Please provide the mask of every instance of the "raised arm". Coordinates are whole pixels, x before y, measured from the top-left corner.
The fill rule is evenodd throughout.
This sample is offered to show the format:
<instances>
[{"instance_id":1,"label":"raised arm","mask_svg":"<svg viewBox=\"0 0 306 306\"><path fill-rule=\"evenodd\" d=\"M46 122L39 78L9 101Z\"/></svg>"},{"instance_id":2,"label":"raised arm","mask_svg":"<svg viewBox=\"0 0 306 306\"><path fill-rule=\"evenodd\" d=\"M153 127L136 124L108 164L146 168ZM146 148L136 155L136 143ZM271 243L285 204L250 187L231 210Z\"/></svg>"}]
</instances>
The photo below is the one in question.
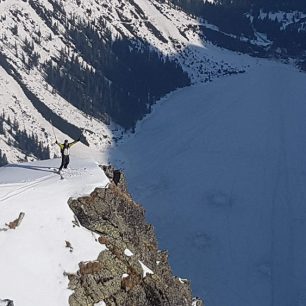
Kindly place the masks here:
<instances>
[{"instance_id":1,"label":"raised arm","mask_svg":"<svg viewBox=\"0 0 306 306\"><path fill-rule=\"evenodd\" d=\"M71 147L80 141L80 138L78 138L78 139L70 143L69 142L69 147Z\"/></svg>"},{"instance_id":2,"label":"raised arm","mask_svg":"<svg viewBox=\"0 0 306 306\"><path fill-rule=\"evenodd\" d=\"M61 148L59 149L63 149L64 145L59 143L60 142L56 141L55 144L56 144Z\"/></svg>"}]
</instances>

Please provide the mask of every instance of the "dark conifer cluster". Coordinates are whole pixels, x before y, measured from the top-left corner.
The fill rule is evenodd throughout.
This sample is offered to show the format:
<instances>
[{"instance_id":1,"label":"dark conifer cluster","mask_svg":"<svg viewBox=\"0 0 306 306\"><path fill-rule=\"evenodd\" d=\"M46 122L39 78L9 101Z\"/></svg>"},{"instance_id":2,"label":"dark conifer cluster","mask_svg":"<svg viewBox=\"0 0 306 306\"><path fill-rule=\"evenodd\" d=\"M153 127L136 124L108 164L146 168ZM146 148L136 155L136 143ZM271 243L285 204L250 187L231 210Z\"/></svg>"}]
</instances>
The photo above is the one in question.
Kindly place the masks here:
<instances>
[{"instance_id":1,"label":"dark conifer cluster","mask_svg":"<svg viewBox=\"0 0 306 306\"><path fill-rule=\"evenodd\" d=\"M3 166L7 164L8 162L6 154L2 152L1 148L0 150L0 166Z\"/></svg>"},{"instance_id":2,"label":"dark conifer cluster","mask_svg":"<svg viewBox=\"0 0 306 306\"><path fill-rule=\"evenodd\" d=\"M250 39L255 39L255 32L265 33L268 39L273 42L272 46L265 55L269 55L280 47L282 50L282 55L287 56L303 56L306 45L306 31L298 22L294 22L288 26L284 28L281 20L276 17L272 19L267 16L263 18L260 13L281 11L288 12L297 11L301 12L306 12L306 2L303 0L283 0L279 1L271 0L217 0L212 3L207 1L199 0L171 0L174 4L179 6L186 11L190 13L203 18L213 24L218 26L221 32L235 35L238 37L244 36ZM242 53L249 49L249 53L256 53L252 47L247 48L236 39L231 39L230 44L224 36L218 38L218 34L213 34L211 30L207 30L207 38L212 40L216 43L223 45L221 40L225 41L224 47L238 51L242 44Z\"/></svg>"},{"instance_id":3,"label":"dark conifer cluster","mask_svg":"<svg viewBox=\"0 0 306 306\"><path fill-rule=\"evenodd\" d=\"M25 155L30 156L34 156L40 159L46 159L50 158L50 154L49 147L44 145L40 140L39 142L37 135L32 134L28 134L24 129L21 129L17 120L12 121L11 118L3 113L0 116L0 134L7 136L8 141L8 145L18 147ZM7 159L5 154L0 151L0 164L1 166L7 163ZM4 125L8 125L8 129L4 129ZM9 135L5 134L8 133Z\"/></svg>"},{"instance_id":4,"label":"dark conifer cluster","mask_svg":"<svg viewBox=\"0 0 306 306\"><path fill-rule=\"evenodd\" d=\"M48 61L45 65L46 79L64 98L80 109L103 120L109 117L126 129L134 128L136 122L149 112L152 104L162 96L177 88L190 85L190 79L178 63L163 57L145 42L134 41L124 38L112 39L110 31L105 30L103 36L96 29L94 25L81 21L72 25L67 33L71 38L77 50L77 55L68 49L62 50L59 58Z\"/></svg>"},{"instance_id":5,"label":"dark conifer cluster","mask_svg":"<svg viewBox=\"0 0 306 306\"><path fill-rule=\"evenodd\" d=\"M0 166L6 165L8 162L6 154L2 152L1 148L0 151ZM1 116L0 119L0 135L4 135L5 131L4 133L4 121Z\"/></svg>"}]
</instances>

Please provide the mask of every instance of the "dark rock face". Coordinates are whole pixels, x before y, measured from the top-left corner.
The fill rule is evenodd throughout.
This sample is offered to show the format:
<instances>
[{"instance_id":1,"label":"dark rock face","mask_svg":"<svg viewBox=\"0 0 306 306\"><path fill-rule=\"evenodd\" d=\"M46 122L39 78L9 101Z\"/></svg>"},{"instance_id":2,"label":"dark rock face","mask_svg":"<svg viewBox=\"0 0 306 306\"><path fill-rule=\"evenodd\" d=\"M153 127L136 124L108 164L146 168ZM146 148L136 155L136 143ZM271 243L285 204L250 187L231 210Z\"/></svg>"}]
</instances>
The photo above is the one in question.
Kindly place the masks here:
<instances>
[{"instance_id":1,"label":"dark rock face","mask_svg":"<svg viewBox=\"0 0 306 306\"><path fill-rule=\"evenodd\" d=\"M0 306L14 306L14 304L12 300L7 299L1 300L0 298Z\"/></svg>"},{"instance_id":2,"label":"dark rock face","mask_svg":"<svg viewBox=\"0 0 306 306\"><path fill-rule=\"evenodd\" d=\"M110 181L108 188L97 188L90 196L68 201L69 205L74 212L81 225L99 234L99 243L107 245L107 250L100 253L96 261L79 264L79 271L75 274L68 275L70 281L69 288L75 291L70 297L69 302L71 306L91 306L101 301L105 302L107 306L180 306L203 305L202 302L195 304L195 300L192 300L190 285L187 280L182 280L173 276L169 265L167 252L159 251L153 227L145 221L144 209L133 201L127 190L124 176L120 171L116 171L111 167L102 167Z\"/></svg>"}]
</instances>

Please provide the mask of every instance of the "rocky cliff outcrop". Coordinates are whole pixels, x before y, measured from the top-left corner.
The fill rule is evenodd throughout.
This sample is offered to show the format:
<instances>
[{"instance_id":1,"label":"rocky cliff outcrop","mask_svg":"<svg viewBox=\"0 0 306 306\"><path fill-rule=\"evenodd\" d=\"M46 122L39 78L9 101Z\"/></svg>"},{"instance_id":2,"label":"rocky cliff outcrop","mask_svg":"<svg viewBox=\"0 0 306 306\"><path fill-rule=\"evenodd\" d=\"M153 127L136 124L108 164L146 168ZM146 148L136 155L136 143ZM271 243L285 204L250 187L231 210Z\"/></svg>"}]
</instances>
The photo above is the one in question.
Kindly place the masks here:
<instances>
[{"instance_id":1,"label":"rocky cliff outcrop","mask_svg":"<svg viewBox=\"0 0 306 306\"><path fill-rule=\"evenodd\" d=\"M192 299L191 291L189 282L173 276L171 269L168 263L168 254L164 251L159 251L153 227L146 222L144 209L139 205L135 203L128 192L124 176L121 172L105 166L102 168L111 181L106 188L97 188L89 196L69 200L69 205L75 214L81 225L94 232L99 234L99 242L106 245L107 249L99 254L97 260L93 261L80 263L78 273L69 275L69 288L74 291L69 300L70 306L92 306L103 301L108 306L203 306L202 300Z\"/></svg>"},{"instance_id":2,"label":"rocky cliff outcrop","mask_svg":"<svg viewBox=\"0 0 306 306\"><path fill-rule=\"evenodd\" d=\"M3 299L5 300L0 299L0 306L14 306L14 305L13 301L8 299Z\"/></svg>"}]
</instances>

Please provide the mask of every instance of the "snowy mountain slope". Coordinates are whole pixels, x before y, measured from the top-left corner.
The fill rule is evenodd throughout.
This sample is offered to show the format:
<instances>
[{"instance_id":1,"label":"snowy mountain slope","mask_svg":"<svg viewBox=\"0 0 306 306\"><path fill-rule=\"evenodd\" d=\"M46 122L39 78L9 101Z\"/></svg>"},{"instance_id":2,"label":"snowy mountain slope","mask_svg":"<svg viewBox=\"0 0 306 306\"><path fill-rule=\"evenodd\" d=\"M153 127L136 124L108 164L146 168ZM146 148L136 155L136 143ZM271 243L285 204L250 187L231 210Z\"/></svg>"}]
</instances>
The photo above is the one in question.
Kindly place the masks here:
<instances>
[{"instance_id":1,"label":"snowy mountain slope","mask_svg":"<svg viewBox=\"0 0 306 306\"><path fill-rule=\"evenodd\" d=\"M49 146L54 140L51 126L48 121L52 120L60 137L66 137L65 134L75 139L80 132L85 130L86 139L92 147L99 150L108 146L112 141L111 131L119 129L113 125L107 126L100 119L96 119L80 111L63 98L52 86L47 83L43 66L46 61L60 57L61 50L69 50L70 57L77 55L83 67L90 67L67 34L74 20L85 20L92 23L101 35L105 32L104 23L111 32L113 37L125 37L145 41L162 54L176 59L189 74L193 82L208 81L225 74L243 71L247 68L238 61L231 61L215 55L215 48L209 46L205 49L199 33L198 22L169 4L155 1L140 0L127 2L115 1L75 1L31 0L27 2L21 1L0 1L0 45L1 57L5 57L12 69L6 68L7 64L2 61L1 78L0 86L5 95L1 101L1 111L10 116L11 121L17 120L22 128L29 134L34 133L45 146ZM0 136L3 144L3 150L7 155L10 162L30 157L16 145L12 146L9 142L11 137L6 134ZM68 132L69 129L63 126L63 122L68 122L73 132ZM51 155L56 152L54 148L50 147ZM15 92L20 92L16 102ZM28 115L24 117L23 105Z\"/></svg>"},{"instance_id":2,"label":"snowy mountain slope","mask_svg":"<svg viewBox=\"0 0 306 306\"><path fill-rule=\"evenodd\" d=\"M170 95L155 107L151 115L138 124L135 135L128 136L110 153L112 160L125 169L133 196L146 207L149 219L156 228L161 246L169 248L170 258L175 273L188 277L191 281L195 294L204 297L206 306L235 306L239 305L258 306L295 306L306 305L305 286L306 269L305 248L306 215L305 206L306 196L304 191L306 182L305 171L305 152L306 122L305 89L306 75L289 66L276 63L249 59L251 67L247 73L180 90ZM184 103L188 99L188 109Z\"/></svg>"},{"instance_id":3,"label":"snowy mountain slope","mask_svg":"<svg viewBox=\"0 0 306 306\"><path fill-rule=\"evenodd\" d=\"M0 80L1 100L0 102L2 114L3 114L12 121L17 121L20 129L24 129L30 133L33 133L51 149L52 156L58 153L58 148L54 145L55 137L52 127L51 122L45 119L41 113L36 109L20 87L18 83L0 67ZM94 118L90 118L78 110L70 104L50 96L50 100L54 105L54 109L60 117L66 119L82 129L84 134L94 149L101 149L106 145L110 143L112 135L108 127ZM8 143L9 138L13 141L13 137L8 134L0 136L1 145L2 151L7 155L9 162L14 162L25 159L25 154L13 146ZM55 128L53 128L60 142L69 137L59 130ZM7 125L6 129L8 130L12 127ZM49 95L44 93L45 99Z\"/></svg>"},{"instance_id":4,"label":"snowy mountain slope","mask_svg":"<svg viewBox=\"0 0 306 306\"><path fill-rule=\"evenodd\" d=\"M0 3L1 20L1 52L9 58L18 72L21 76L23 83L27 84L28 88L39 97L52 112L67 121L83 129L87 129L90 134L89 138L92 145L100 148L103 141L102 135L106 135L104 142L109 142L110 134L107 127L99 121L87 116L78 110L59 96L52 94L48 84L44 81L43 72L39 66L37 69L29 69L28 64L28 56L24 50L24 42L36 39L35 46L35 51L39 55L39 59L41 63L52 56L56 56L58 49L66 47L61 39L55 35L52 40L48 39L52 32L35 13L27 2L19 2L5 1ZM51 125L44 120L45 113L36 114L40 110L35 110L33 106L28 110L25 105L29 103L29 99L23 92L18 102L18 107L14 106L16 91L21 92L20 83L8 77L5 71L1 68L1 84L2 89L6 94L5 99L1 99L1 107L5 114L10 117L11 121L17 120L27 131L35 133L38 137L38 139L48 144L54 141L54 136L51 129ZM12 153L12 157L7 151L10 162L22 157L22 152L16 155ZM33 113L35 113L34 119L30 121L28 117ZM16 28L16 34L11 35L14 28Z\"/></svg>"},{"instance_id":5,"label":"snowy mountain slope","mask_svg":"<svg viewBox=\"0 0 306 306\"><path fill-rule=\"evenodd\" d=\"M52 306L68 305L68 298L72 292L67 289L69 279L63 274L77 271L80 261L95 260L100 252L104 250L104 246L97 242L94 234L87 230L74 224L74 216L67 203L69 197L74 197L90 193L97 187L104 187L109 181L96 163L92 161L74 157L69 170L64 175L66 180L60 180L59 175L53 172L52 167L58 166L59 160L54 159L41 162L14 164L0 169L0 254L0 266L1 274L0 278L1 298L8 298L14 301L15 305L31 306L36 305ZM6 224L16 219L21 212L26 213L19 227L7 230Z\"/></svg>"},{"instance_id":6,"label":"snowy mountain slope","mask_svg":"<svg viewBox=\"0 0 306 306\"><path fill-rule=\"evenodd\" d=\"M54 135L50 134L53 131L50 122L46 121L36 109L25 95L16 81L12 77L8 75L2 67L0 67L0 80L1 102L2 113L13 120L16 120L19 124L20 129L24 129L33 132L40 139L46 139L48 145L51 146L54 141ZM10 138L13 142L13 137L9 134L6 136L1 134L0 138L2 151L6 154L11 162L15 162L21 159L26 159L24 154L7 143ZM58 131L57 131L58 137L66 137ZM8 129L11 127L7 125L6 128Z\"/></svg>"},{"instance_id":7,"label":"snowy mountain slope","mask_svg":"<svg viewBox=\"0 0 306 306\"><path fill-rule=\"evenodd\" d=\"M285 0L275 1L263 1L259 0L243 1L229 1L225 0L215 1L207 1L197 0L191 1L169 0L174 4L179 6L185 11L195 15L204 20L201 27L205 39L210 41L219 46L235 51L259 57L282 59L285 63L289 61L301 69L305 70L305 51L306 47L305 42L306 33L305 29L305 17L306 7L304 1L289 1Z\"/></svg>"}]
</instances>

